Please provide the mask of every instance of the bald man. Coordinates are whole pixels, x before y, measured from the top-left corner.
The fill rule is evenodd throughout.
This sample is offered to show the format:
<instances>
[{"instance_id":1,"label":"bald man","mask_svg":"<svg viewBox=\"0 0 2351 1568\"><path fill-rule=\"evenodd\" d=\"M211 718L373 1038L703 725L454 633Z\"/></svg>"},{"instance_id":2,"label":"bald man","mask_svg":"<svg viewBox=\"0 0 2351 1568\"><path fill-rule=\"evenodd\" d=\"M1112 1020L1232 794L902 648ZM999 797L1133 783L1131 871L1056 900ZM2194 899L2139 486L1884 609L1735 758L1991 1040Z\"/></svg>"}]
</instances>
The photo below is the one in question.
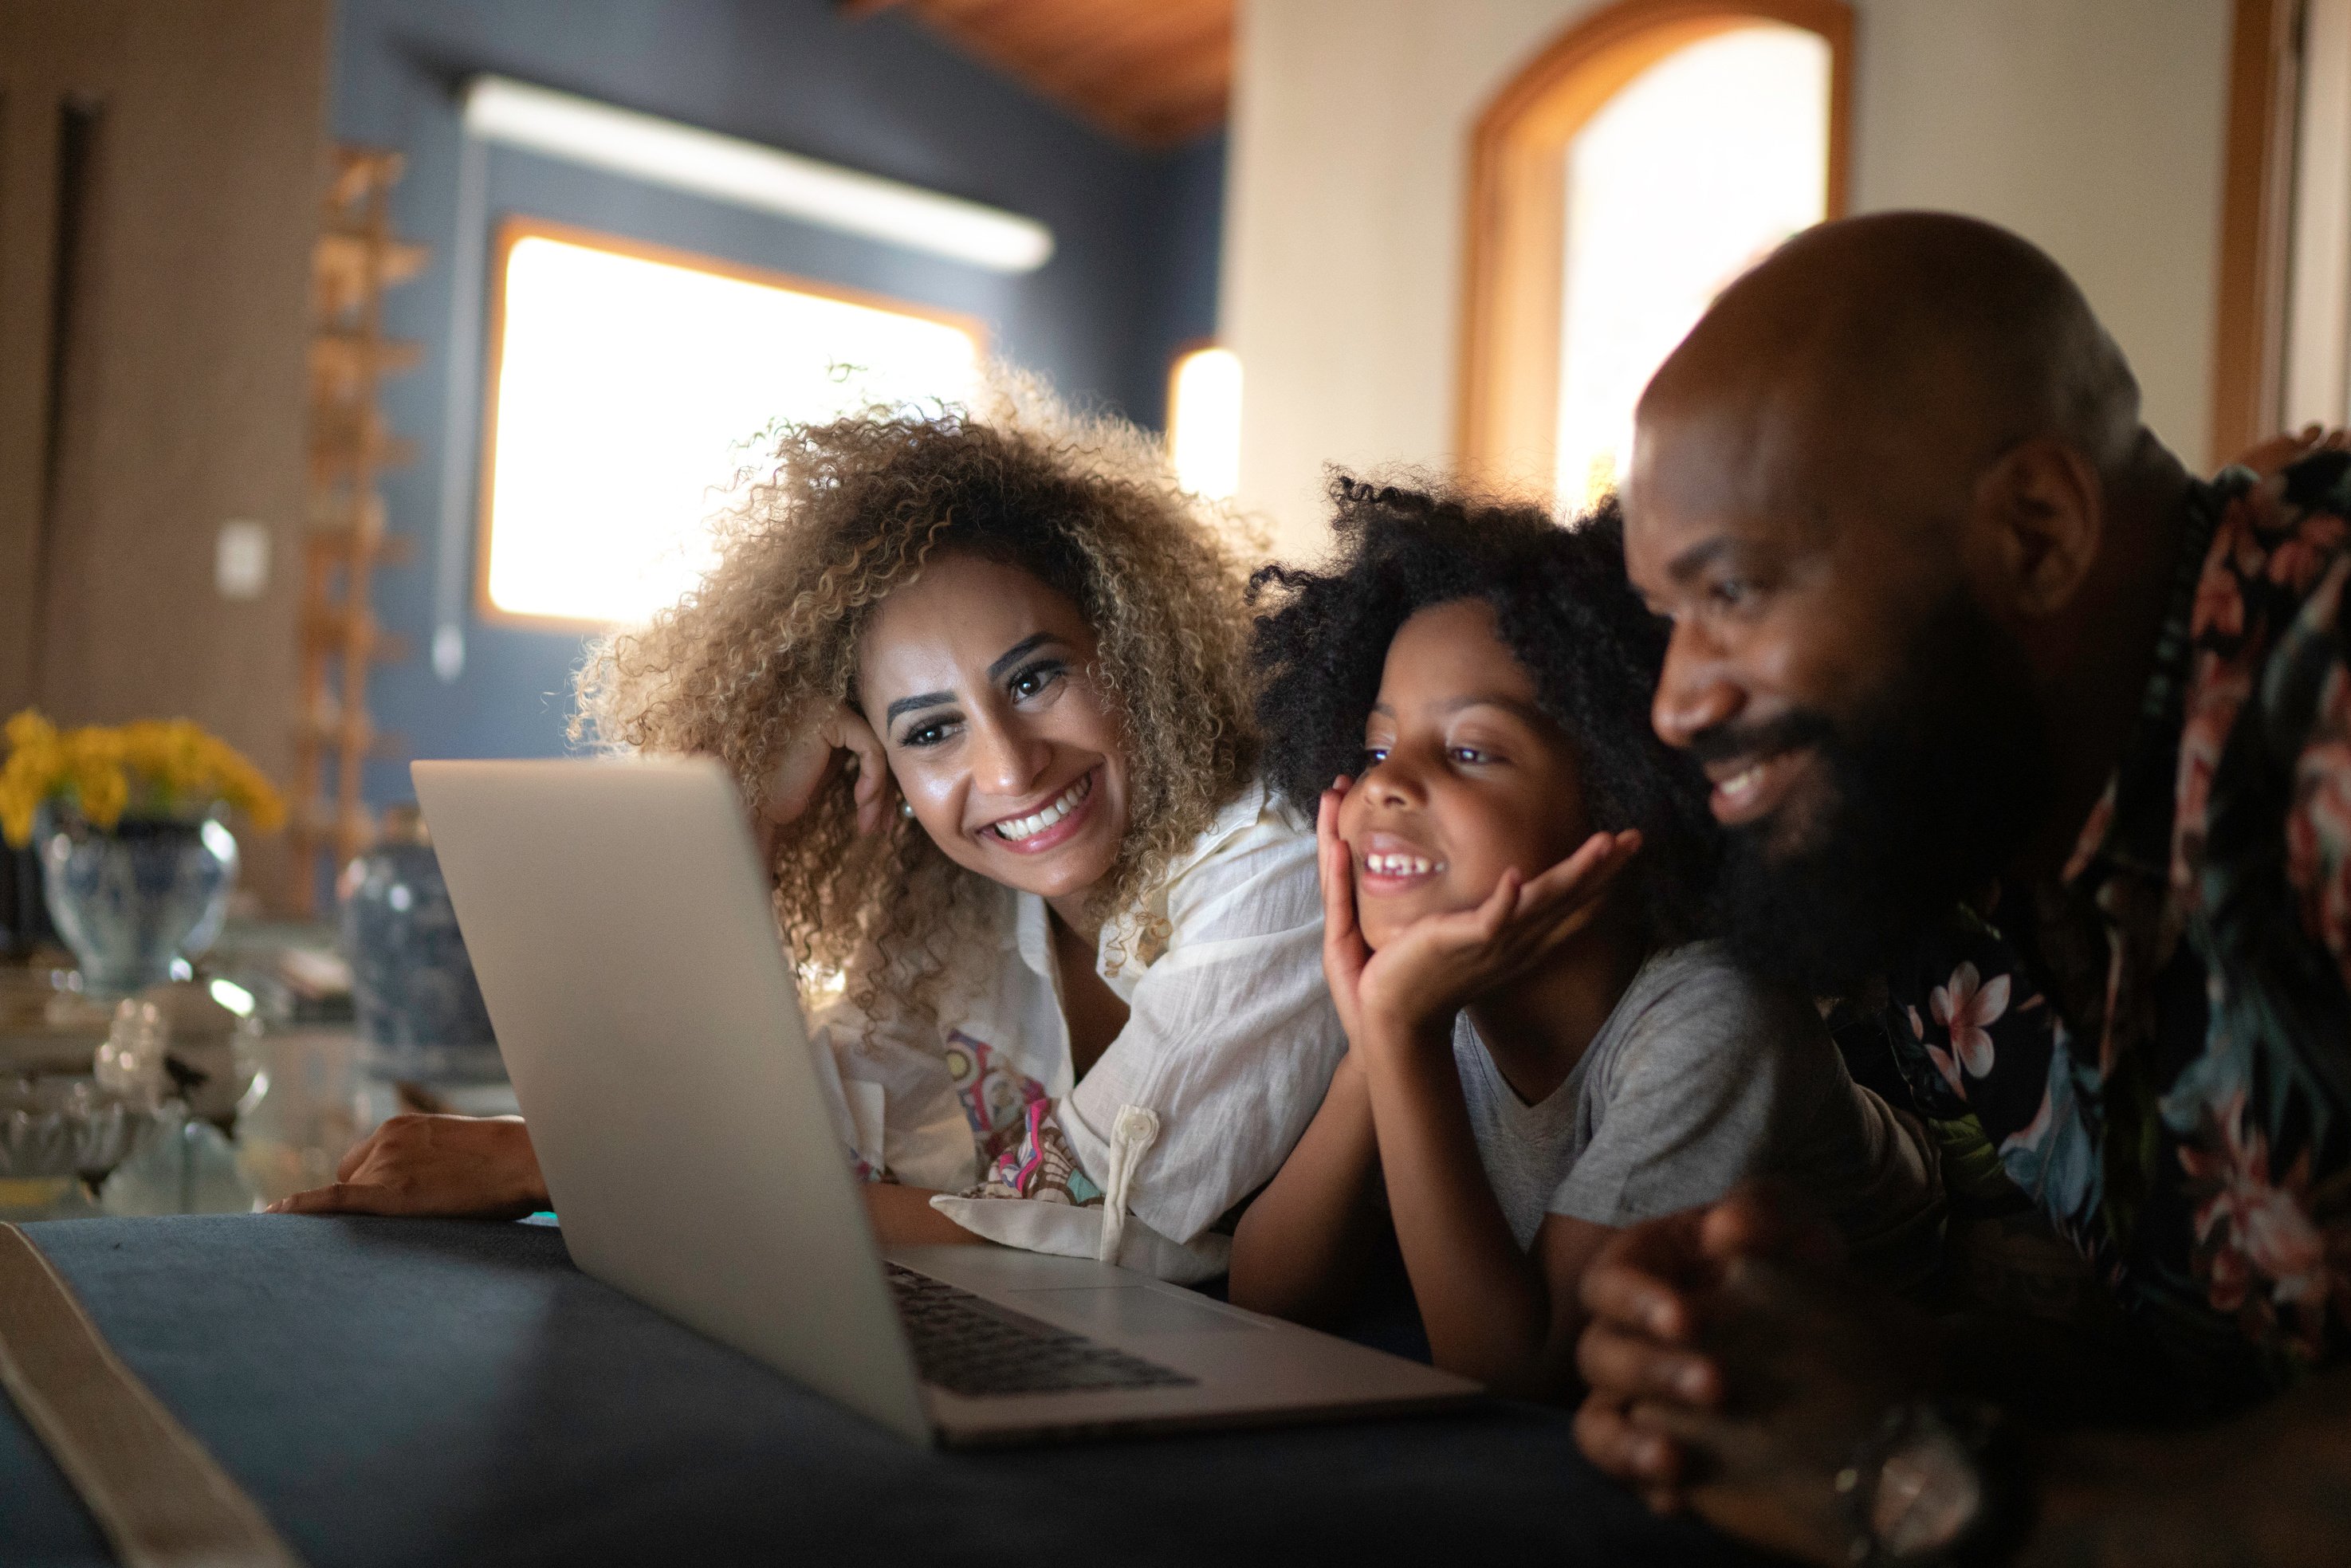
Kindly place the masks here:
<instances>
[{"instance_id":1,"label":"bald man","mask_svg":"<svg viewBox=\"0 0 2351 1568\"><path fill-rule=\"evenodd\" d=\"M1652 716L1660 735L1703 762L1727 839L1726 934L1753 965L1845 1001L1848 1050L1935 1126L1958 1210L1994 1218L2032 1208L2086 1261L2085 1309L2054 1324L1996 1313L1938 1321L1843 1273L1827 1237L1768 1190L1625 1233L1587 1274L1581 1440L1601 1467L1751 1540L1817 1563L2345 1562L2351 1552L2351 689L2343 597L2351 571L2351 456L2323 451L2264 482L2241 468L2199 482L2145 429L2127 363L2062 269L2014 235L1955 216L1904 213L1827 225L1795 239L1729 288L1655 377L1641 403L1625 504L1629 575L1674 630ZM2119 1424L2158 1417L2194 1430L2118 1434Z\"/></svg>"}]
</instances>

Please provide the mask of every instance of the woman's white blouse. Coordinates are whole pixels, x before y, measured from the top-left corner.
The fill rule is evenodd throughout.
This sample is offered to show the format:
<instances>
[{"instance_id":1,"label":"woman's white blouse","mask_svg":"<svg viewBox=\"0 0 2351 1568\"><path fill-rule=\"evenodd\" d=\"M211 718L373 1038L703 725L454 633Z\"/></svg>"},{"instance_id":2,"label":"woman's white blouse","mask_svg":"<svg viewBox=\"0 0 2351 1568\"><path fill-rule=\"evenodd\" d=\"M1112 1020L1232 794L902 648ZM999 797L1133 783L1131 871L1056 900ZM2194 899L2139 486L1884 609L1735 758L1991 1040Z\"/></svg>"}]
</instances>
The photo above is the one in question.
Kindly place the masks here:
<instances>
[{"instance_id":1,"label":"woman's white blouse","mask_svg":"<svg viewBox=\"0 0 2351 1568\"><path fill-rule=\"evenodd\" d=\"M1046 906L1040 896L998 887L981 936L951 961L934 1022L868 1022L846 1003L834 1005L812 1032L841 1134L861 1176L939 1190L933 1206L975 1233L1027 1249L1103 1259L1186 1282L1223 1270L1230 1242L1209 1228L1274 1175L1321 1103L1345 1042L1320 967L1322 924L1313 829L1252 784L1175 863L1140 906L1106 925L1096 954L1096 971L1130 1009L1126 1025L1082 1080L1075 1082Z\"/></svg>"}]
</instances>

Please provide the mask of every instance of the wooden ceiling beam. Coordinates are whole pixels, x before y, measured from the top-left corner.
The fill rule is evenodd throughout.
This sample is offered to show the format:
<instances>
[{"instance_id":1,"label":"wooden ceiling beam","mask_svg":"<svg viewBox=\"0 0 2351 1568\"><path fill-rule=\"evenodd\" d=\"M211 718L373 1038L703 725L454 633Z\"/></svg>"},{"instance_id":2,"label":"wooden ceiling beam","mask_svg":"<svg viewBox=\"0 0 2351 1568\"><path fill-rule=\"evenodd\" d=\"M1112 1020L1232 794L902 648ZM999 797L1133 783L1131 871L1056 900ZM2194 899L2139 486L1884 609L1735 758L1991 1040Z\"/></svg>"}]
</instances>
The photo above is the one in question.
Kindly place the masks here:
<instances>
[{"instance_id":1,"label":"wooden ceiling beam","mask_svg":"<svg viewBox=\"0 0 2351 1568\"><path fill-rule=\"evenodd\" d=\"M844 15L855 17L901 4L971 53L1119 135L1146 144L1167 144L1212 129L1225 118L1230 86L1234 0L836 0Z\"/></svg>"},{"instance_id":2,"label":"wooden ceiling beam","mask_svg":"<svg viewBox=\"0 0 2351 1568\"><path fill-rule=\"evenodd\" d=\"M1073 32L1040 35L1033 47L1033 61L1040 70L1065 70L1073 75L1100 71L1124 76L1147 70L1177 54L1188 52L1203 44L1229 46L1230 25L1217 26L1216 20L1179 10L1092 33Z\"/></svg>"},{"instance_id":3,"label":"wooden ceiling beam","mask_svg":"<svg viewBox=\"0 0 2351 1568\"><path fill-rule=\"evenodd\" d=\"M1211 37L1181 49L1166 51L1149 60L1128 62L1097 75L1092 81L1098 89L1116 97L1139 101L1191 94L1207 86L1220 96L1228 91L1231 67L1231 46L1229 38Z\"/></svg>"}]
</instances>

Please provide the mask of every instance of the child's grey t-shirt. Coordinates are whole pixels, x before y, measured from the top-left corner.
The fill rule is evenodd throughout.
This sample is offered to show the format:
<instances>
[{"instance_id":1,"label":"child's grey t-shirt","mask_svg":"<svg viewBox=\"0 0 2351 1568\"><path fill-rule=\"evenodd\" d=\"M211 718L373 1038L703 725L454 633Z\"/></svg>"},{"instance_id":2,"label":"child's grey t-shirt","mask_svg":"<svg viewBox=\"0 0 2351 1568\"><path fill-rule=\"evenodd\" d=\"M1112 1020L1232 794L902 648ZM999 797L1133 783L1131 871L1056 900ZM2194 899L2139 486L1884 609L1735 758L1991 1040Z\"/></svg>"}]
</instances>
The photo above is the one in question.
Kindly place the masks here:
<instances>
[{"instance_id":1,"label":"child's grey t-shirt","mask_svg":"<svg viewBox=\"0 0 2351 1568\"><path fill-rule=\"evenodd\" d=\"M1453 1051L1487 1176L1520 1247L1530 1247L1546 1212L1618 1228L1716 1200L1742 1180L1769 1173L1789 1176L1809 1190L1859 1244L1906 1228L1937 1204L1935 1161L1921 1129L1901 1121L1876 1095L1853 1083L1812 1002L1749 976L1714 942L1667 949L1646 961L1565 1081L1540 1103L1525 1103L1502 1076L1465 1012L1457 1019Z\"/></svg>"}]
</instances>

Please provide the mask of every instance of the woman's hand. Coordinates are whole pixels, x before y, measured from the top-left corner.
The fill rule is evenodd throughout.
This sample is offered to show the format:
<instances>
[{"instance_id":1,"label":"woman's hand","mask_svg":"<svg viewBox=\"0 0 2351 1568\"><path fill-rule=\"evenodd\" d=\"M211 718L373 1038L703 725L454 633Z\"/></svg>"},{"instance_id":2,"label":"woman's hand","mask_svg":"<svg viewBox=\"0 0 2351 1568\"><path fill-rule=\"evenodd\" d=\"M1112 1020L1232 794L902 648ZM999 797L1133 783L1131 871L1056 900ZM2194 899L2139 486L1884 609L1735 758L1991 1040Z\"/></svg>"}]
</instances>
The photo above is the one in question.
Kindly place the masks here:
<instances>
[{"instance_id":1,"label":"woman's hand","mask_svg":"<svg viewBox=\"0 0 2351 1568\"><path fill-rule=\"evenodd\" d=\"M772 769L754 811L754 823L763 858L771 857L777 832L800 818L840 765L852 768L858 832L870 835L883 826L890 805L891 778L879 737L862 716L845 703L837 705L822 722L794 739Z\"/></svg>"},{"instance_id":2,"label":"woman's hand","mask_svg":"<svg viewBox=\"0 0 2351 1568\"><path fill-rule=\"evenodd\" d=\"M481 1118L437 1114L404 1114L392 1117L342 1158L333 1185L293 1195L267 1207L271 1213L344 1213L514 1219L549 1207L548 1196L525 1124L520 1117Z\"/></svg>"}]
</instances>

